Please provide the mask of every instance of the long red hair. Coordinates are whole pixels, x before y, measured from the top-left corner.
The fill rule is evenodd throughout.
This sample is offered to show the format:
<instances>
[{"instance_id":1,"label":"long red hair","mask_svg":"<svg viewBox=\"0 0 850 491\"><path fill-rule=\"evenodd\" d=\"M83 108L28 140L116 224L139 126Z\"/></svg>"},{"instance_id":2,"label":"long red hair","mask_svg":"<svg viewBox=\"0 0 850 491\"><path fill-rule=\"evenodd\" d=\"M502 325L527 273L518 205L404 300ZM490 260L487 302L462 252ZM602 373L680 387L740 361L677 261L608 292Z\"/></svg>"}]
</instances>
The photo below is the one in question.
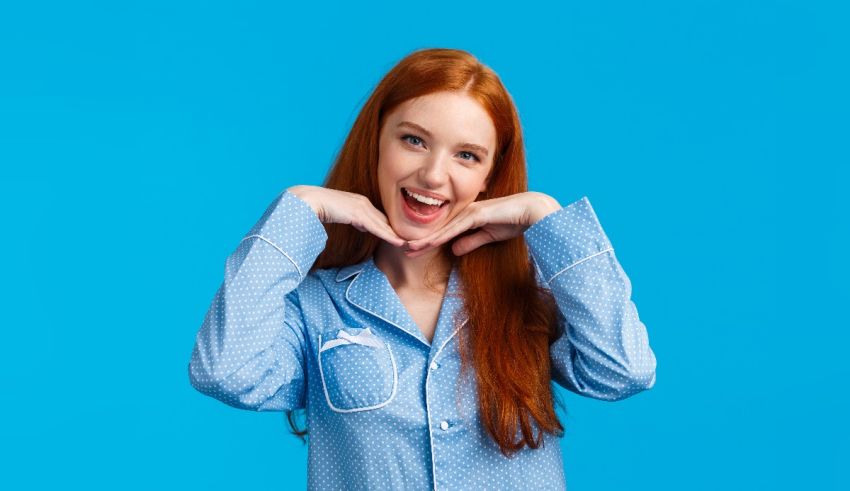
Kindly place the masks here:
<instances>
[{"instance_id":1,"label":"long red hair","mask_svg":"<svg viewBox=\"0 0 850 491\"><path fill-rule=\"evenodd\" d=\"M477 392L482 423L503 454L509 457L525 446L537 449L543 442L543 433L564 434L555 411L555 400L551 385L549 347L556 337L557 306L550 292L538 284L524 238L520 236L513 239L487 244L455 259L451 251L451 242L443 245L443 254L457 264L463 291L463 312L468 321L459 334L462 374L472 368L477 382ZM491 199L527 191L526 161L520 121L511 97L494 71L464 50L438 48L418 50L405 57L384 76L362 108L323 185L328 188L361 194L369 198L375 207L384 212L378 187L377 169L380 130L387 114L404 101L439 91L459 91L477 100L488 113L495 125L497 149L487 188L477 199ZM325 224L329 245L319 256L311 269L340 267L361 262L373 254L381 239L344 224ZM303 436L307 431L298 431L289 412L289 421L296 435Z\"/></svg>"}]
</instances>

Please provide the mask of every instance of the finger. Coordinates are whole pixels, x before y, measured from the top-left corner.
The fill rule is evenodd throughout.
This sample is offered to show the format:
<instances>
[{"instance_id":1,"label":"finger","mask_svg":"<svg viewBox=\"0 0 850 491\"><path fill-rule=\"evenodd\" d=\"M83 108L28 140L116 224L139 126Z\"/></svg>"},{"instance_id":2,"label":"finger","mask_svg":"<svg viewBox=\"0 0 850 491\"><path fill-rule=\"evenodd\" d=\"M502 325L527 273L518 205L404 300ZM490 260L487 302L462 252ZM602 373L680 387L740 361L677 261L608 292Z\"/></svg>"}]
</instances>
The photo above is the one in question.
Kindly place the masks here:
<instances>
[{"instance_id":1,"label":"finger","mask_svg":"<svg viewBox=\"0 0 850 491\"><path fill-rule=\"evenodd\" d=\"M427 249L423 249L416 251L414 251L409 249L404 251L406 257L411 258L415 258L420 256L428 252L431 248L425 248Z\"/></svg>"},{"instance_id":2,"label":"finger","mask_svg":"<svg viewBox=\"0 0 850 491\"><path fill-rule=\"evenodd\" d=\"M407 244L407 241L398 236L394 230L390 225L386 216L377 209L371 208L371 214L378 226L383 232L382 238L384 238L388 242L398 247L401 247Z\"/></svg>"},{"instance_id":3,"label":"finger","mask_svg":"<svg viewBox=\"0 0 850 491\"><path fill-rule=\"evenodd\" d=\"M368 233L375 236L390 242L395 242L395 240L389 240L387 236L387 232L383 229L382 225L374 219L371 215L365 213L360 215L358 219L350 221L350 225L362 232Z\"/></svg>"},{"instance_id":4,"label":"finger","mask_svg":"<svg viewBox=\"0 0 850 491\"><path fill-rule=\"evenodd\" d=\"M468 213L466 214L447 226L428 242L428 247L438 247L467 230L474 228L475 222L474 213Z\"/></svg>"},{"instance_id":5,"label":"finger","mask_svg":"<svg viewBox=\"0 0 850 491\"><path fill-rule=\"evenodd\" d=\"M430 246L420 246L420 249L416 250L409 247L403 250L407 257L412 258L418 257L422 255L427 253L436 247Z\"/></svg>"},{"instance_id":6,"label":"finger","mask_svg":"<svg viewBox=\"0 0 850 491\"><path fill-rule=\"evenodd\" d=\"M407 241L399 237L389 225L386 216L374 207L369 200L364 197L359 197L355 204L351 209L353 219L351 223L354 227L363 232L366 232L398 247L402 247Z\"/></svg>"},{"instance_id":7,"label":"finger","mask_svg":"<svg viewBox=\"0 0 850 491\"><path fill-rule=\"evenodd\" d=\"M374 210L370 213L367 213L367 217L372 226L369 232L373 235L384 240L397 247L402 247L408 242L397 235L388 222L386 217L379 210Z\"/></svg>"},{"instance_id":8,"label":"finger","mask_svg":"<svg viewBox=\"0 0 850 491\"><path fill-rule=\"evenodd\" d=\"M371 225L370 232L374 235L397 247L401 247L405 245L406 241L398 236L392 228L387 224L379 221L373 217L368 217L367 219Z\"/></svg>"},{"instance_id":9,"label":"finger","mask_svg":"<svg viewBox=\"0 0 850 491\"><path fill-rule=\"evenodd\" d=\"M466 237L461 238L452 245L452 250L456 256L461 256L470 252L485 244L496 241L490 234L484 230L482 230Z\"/></svg>"},{"instance_id":10,"label":"finger","mask_svg":"<svg viewBox=\"0 0 850 491\"><path fill-rule=\"evenodd\" d=\"M414 258L422 255L428 253L428 252L443 246L442 244L430 244L432 245L420 246L418 250L411 249L407 249L404 251L407 257Z\"/></svg>"},{"instance_id":11,"label":"finger","mask_svg":"<svg viewBox=\"0 0 850 491\"><path fill-rule=\"evenodd\" d=\"M461 220L465 218L470 213L470 209L468 208L464 210L441 228L427 236L410 242L409 245L412 249L417 250L423 248L429 248L434 244L436 239L442 237L445 232L457 224Z\"/></svg>"}]
</instances>

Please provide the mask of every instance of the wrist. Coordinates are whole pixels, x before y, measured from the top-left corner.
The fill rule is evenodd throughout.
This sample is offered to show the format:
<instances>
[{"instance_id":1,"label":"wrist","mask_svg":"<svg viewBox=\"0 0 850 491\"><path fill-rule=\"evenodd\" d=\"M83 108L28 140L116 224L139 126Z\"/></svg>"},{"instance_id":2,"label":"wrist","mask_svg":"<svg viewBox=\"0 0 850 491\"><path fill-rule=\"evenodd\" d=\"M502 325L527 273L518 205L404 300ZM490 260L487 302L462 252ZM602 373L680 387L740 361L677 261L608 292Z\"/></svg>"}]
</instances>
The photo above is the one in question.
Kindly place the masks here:
<instances>
[{"instance_id":1,"label":"wrist","mask_svg":"<svg viewBox=\"0 0 850 491\"><path fill-rule=\"evenodd\" d=\"M302 185L295 185L288 188L286 191L294 195L309 205L317 215L319 219L323 222L321 206L315 198L315 194L310 190L314 186Z\"/></svg>"},{"instance_id":2,"label":"wrist","mask_svg":"<svg viewBox=\"0 0 850 491\"><path fill-rule=\"evenodd\" d=\"M530 226L537 222L546 216L562 208L558 201L548 195L541 193L535 193L534 199L530 204L528 213L529 221L528 225Z\"/></svg>"}]
</instances>

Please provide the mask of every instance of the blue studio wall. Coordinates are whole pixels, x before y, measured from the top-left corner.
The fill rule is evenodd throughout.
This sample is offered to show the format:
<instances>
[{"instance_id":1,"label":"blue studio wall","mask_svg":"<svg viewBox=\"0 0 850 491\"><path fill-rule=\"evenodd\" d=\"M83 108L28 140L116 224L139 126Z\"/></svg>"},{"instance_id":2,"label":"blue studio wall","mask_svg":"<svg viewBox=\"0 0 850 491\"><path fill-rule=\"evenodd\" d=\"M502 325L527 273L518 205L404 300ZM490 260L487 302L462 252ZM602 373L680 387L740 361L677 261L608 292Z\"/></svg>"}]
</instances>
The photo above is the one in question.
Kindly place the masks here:
<instances>
[{"instance_id":1,"label":"blue studio wall","mask_svg":"<svg viewBox=\"0 0 850 491\"><path fill-rule=\"evenodd\" d=\"M214 2L139 2L7 2L0 6L0 198L3 270L0 357L2 489L297 489L306 487L306 448L290 434L283 414L238 411L193 390L186 371L196 331L223 275L225 259L279 191L294 184L320 184L361 106L382 75L408 52L427 47L465 48L499 73L519 108L526 139L531 189L552 195L563 205L588 195L632 282L634 299L658 360L655 388L614 404L564 392L566 437L560 441L570 490L850 489L850 447L848 275L848 12L845 2L731 1L701 2L577 2L502 4L487 2L354 3Z\"/></svg>"}]
</instances>

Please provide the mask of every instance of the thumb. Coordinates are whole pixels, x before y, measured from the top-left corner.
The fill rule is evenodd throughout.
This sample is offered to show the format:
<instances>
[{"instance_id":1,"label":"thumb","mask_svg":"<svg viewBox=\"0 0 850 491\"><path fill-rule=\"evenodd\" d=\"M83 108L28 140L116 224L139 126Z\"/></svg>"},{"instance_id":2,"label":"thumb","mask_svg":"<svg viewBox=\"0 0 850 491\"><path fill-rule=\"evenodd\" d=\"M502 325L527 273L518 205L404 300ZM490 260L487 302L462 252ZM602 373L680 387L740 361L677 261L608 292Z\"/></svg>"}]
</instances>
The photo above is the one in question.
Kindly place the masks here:
<instances>
[{"instance_id":1,"label":"thumb","mask_svg":"<svg viewBox=\"0 0 850 491\"><path fill-rule=\"evenodd\" d=\"M481 230L473 234L460 238L452 244L452 251L457 257L468 253L483 245L494 241L494 238L490 234L483 230Z\"/></svg>"}]
</instances>

